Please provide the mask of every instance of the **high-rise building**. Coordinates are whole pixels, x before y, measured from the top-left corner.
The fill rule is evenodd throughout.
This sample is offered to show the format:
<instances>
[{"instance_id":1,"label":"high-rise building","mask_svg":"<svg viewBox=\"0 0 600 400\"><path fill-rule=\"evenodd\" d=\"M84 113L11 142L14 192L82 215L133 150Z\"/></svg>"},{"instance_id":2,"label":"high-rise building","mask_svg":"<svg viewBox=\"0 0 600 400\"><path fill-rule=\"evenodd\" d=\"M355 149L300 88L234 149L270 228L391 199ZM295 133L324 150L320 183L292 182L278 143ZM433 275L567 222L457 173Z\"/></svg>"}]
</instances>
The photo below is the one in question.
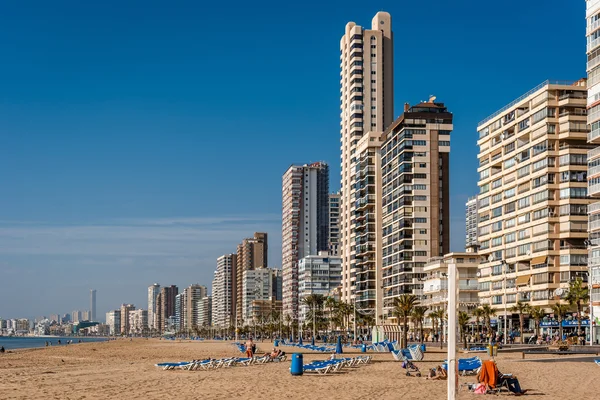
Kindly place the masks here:
<instances>
[{"instance_id":1,"label":"high-rise building","mask_svg":"<svg viewBox=\"0 0 600 400\"><path fill-rule=\"evenodd\" d=\"M290 166L282 178L282 262L283 284L283 312L293 317L298 315L298 261L305 256L318 254L319 251L329 251L329 167L323 161L311 164Z\"/></svg>"},{"instance_id":2,"label":"high-rise building","mask_svg":"<svg viewBox=\"0 0 600 400\"><path fill-rule=\"evenodd\" d=\"M266 300L272 298L272 270L268 268L258 268L254 269L248 269L244 271L242 282L242 289L243 293L242 302L242 319L245 324L250 324L258 321L252 321L252 302L255 300Z\"/></svg>"},{"instance_id":3,"label":"high-rise building","mask_svg":"<svg viewBox=\"0 0 600 400\"><path fill-rule=\"evenodd\" d=\"M470 197L466 203L466 237L465 248L474 247L478 246L478 201L477 196L472 196L474 197Z\"/></svg>"},{"instance_id":4,"label":"high-rise building","mask_svg":"<svg viewBox=\"0 0 600 400\"><path fill-rule=\"evenodd\" d=\"M212 296L205 296L197 302L196 306L197 324L198 327L208 327L212 325Z\"/></svg>"},{"instance_id":5,"label":"high-rise building","mask_svg":"<svg viewBox=\"0 0 600 400\"><path fill-rule=\"evenodd\" d=\"M175 317L175 311L176 297L178 294L178 286L172 285L168 287L163 287L157 297L157 312L156 316L157 324L157 328L160 333L164 332L167 328L169 326L168 323L169 318Z\"/></svg>"},{"instance_id":6,"label":"high-rise building","mask_svg":"<svg viewBox=\"0 0 600 400\"><path fill-rule=\"evenodd\" d=\"M81 312L81 321L91 321L91 311L86 311L88 310Z\"/></svg>"},{"instance_id":7,"label":"high-rise building","mask_svg":"<svg viewBox=\"0 0 600 400\"><path fill-rule=\"evenodd\" d=\"M145 334L148 328L148 310L139 309L137 310L131 310L128 315L129 321L129 329L128 334L136 335Z\"/></svg>"},{"instance_id":8,"label":"high-rise building","mask_svg":"<svg viewBox=\"0 0 600 400\"><path fill-rule=\"evenodd\" d=\"M591 130L588 135L588 143L594 144L594 148L588 152L588 178L589 182L588 191L589 196L594 199L594 203L589 205L588 211L589 215L589 274L591 286L590 293L595 320L600 323L600 307L600 146L600 87L600 0L586 0L586 11L587 61L588 90L587 101L587 123ZM600 340L600 329L595 328L593 333L594 341Z\"/></svg>"},{"instance_id":9,"label":"high-rise building","mask_svg":"<svg viewBox=\"0 0 600 400\"><path fill-rule=\"evenodd\" d=\"M157 298L160 292L160 285L157 283L149 286L148 289L148 325L150 329L158 329L156 318L157 312Z\"/></svg>"},{"instance_id":10,"label":"high-rise building","mask_svg":"<svg viewBox=\"0 0 600 400\"><path fill-rule=\"evenodd\" d=\"M175 300L175 324L177 332L181 332L186 330L186 292L184 292L177 294Z\"/></svg>"},{"instance_id":11,"label":"high-rise building","mask_svg":"<svg viewBox=\"0 0 600 400\"><path fill-rule=\"evenodd\" d=\"M125 335L129 334L130 330L130 322L129 315L130 311L131 311L135 310L135 306L132 304L122 304L120 310L120 320L121 324L120 329L121 334L125 334Z\"/></svg>"},{"instance_id":12,"label":"high-rise building","mask_svg":"<svg viewBox=\"0 0 600 400\"><path fill-rule=\"evenodd\" d=\"M339 241L340 227L339 223L340 201L340 193L333 193L329 195L329 237L328 241L329 253L333 256L337 256L339 253Z\"/></svg>"},{"instance_id":13,"label":"high-rise building","mask_svg":"<svg viewBox=\"0 0 600 400\"><path fill-rule=\"evenodd\" d=\"M193 330L195 327L199 326L197 310L198 310L198 303L202 299L207 297L208 293L206 286L195 284L185 289L185 298L184 317L182 323L182 329L189 331Z\"/></svg>"},{"instance_id":14,"label":"high-rise building","mask_svg":"<svg viewBox=\"0 0 600 400\"><path fill-rule=\"evenodd\" d=\"M405 105L403 114L385 131L381 148L382 236L382 280L383 314L389 317L393 308L394 299L403 294L422 295L422 281L425 263L431 258L449 253L450 225L449 210L449 178L450 134L453 128L453 116L442 103L434 102L434 97L427 102L413 106ZM367 197L366 202L372 201Z\"/></svg>"},{"instance_id":15,"label":"high-rise building","mask_svg":"<svg viewBox=\"0 0 600 400\"><path fill-rule=\"evenodd\" d=\"M271 295L273 299L282 301L283 285L283 279L282 270L273 268L271 269L272 285L272 293Z\"/></svg>"},{"instance_id":16,"label":"high-rise building","mask_svg":"<svg viewBox=\"0 0 600 400\"><path fill-rule=\"evenodd\" d=\"M239 320L242 316L242 304L243 292L242 288L243 274L245 270L268 266L268 237L267 233L256 232L252 238L245 239L238 245L237 249L236 266L235 270L236 274L236 284L235 295L236 293L235 309L236 313L235 317Z\"/></svg>"},{"instance_id":17,"label":"high-rise building","mask_svg":"<svg viewBox=\"0 0 600 400\"><path fill-rule=\"evenodd\" d=\"M212 285L212 324L217 327L226 328L234 324L233 314L235 309L233 305L236 299L235 286L236 276L235 271L237 254L222 255L217 260L217 266Z\"/></svg>"},{"instance_id":18,"label":"high-rise building","mask_svg":"<svg viewBox=\"0 0 600 400\"><path fill-rule=\"evenodd\" d=\"M381 148L383 138L382 133L370 131L360 138L356 146L354 185L352 197L352 203L354 219L352 221L354 229L351 233L351 240L354 244L352 260L352 267L343 278L342 292L350 296L350 301L354 303L360 312L374 314L378 325L383 308L383 300L381 288L382 276L382 219L382 199Z\"/></svg>"},{"instance_id":19,"label":"high-rise building","mask_svg":"<svg viewBox=\"0 0 600 400\"><path fill-rule=\"evenodd\" d=\"M91 289L90 292L90 316L89 320L92 321L97 322L96 309L96 295L97 291L95 289Z\"/></svg>"},{"instance_id":20,"label":"high-rise building","mask_svg":"<svg viewBox=\"0 0 600 400\"><path fill-rule=\"evenodd\" d=\"M327 297L332 290L340 286L341 282L341 258L337 256L331 256L326 252L321 252L317 255L310 255L303 258L299 261L299 275L298 282L299 298L302 299L312 295L322 295ZM299 319L300 323L304 323L309 309L307 305L301 303L299 307Z\"/></svg>"},{"instance_id":21,"label":"high-rise building","mask_svg":"<svg viewBox=\"0 0 600 400\"><path fill-rule=\"evenodd\" d=\"M71 321L75 323L75 322L79 322L83 320L83 315L82 311L76 310L72 312L71 317Z\"/></svg>"},{"instance_id":22,"label":"high-rise building","mask_svg":"<svg viewBox=\"0 0 600 400\"><path fill-rule=\"evenodd\" d=\"M340 55L341 147L340 226L340 242L339 251L342 258L342 283L341 300L352 303L355 298L357 263L355 230L357 202L355 197L356 179L357 147L359 140L368 132L382 132L394 121L393 68L393 45L392 22L390 14L385 12L378 12L373 19L371 29L366 29L351 22L346 25L345 32L340 42ZM369 288L357 298L363 308L374 308L374 289Z\"/></svg>"},{"instance_id":23,"label":"high-rise building","mask_svg":"<svg viewBox=\"0 0 600 400\"><path fill-rule=\"evenodd\" d=\"M482 304L488 304L495 309L501 322L505 312L511 318L510 308L518 301L549 309L565 291L569 282L579 275L586 280L587 262L587 212L590 201L587 196L587 167L588 147L594 147L586 144L586 88L585 79L572 83L546 81L529 91L478 124L479 167L478 228L479 254L483 260L479 266L479 295Z\"/></svg>"}]
</instances>

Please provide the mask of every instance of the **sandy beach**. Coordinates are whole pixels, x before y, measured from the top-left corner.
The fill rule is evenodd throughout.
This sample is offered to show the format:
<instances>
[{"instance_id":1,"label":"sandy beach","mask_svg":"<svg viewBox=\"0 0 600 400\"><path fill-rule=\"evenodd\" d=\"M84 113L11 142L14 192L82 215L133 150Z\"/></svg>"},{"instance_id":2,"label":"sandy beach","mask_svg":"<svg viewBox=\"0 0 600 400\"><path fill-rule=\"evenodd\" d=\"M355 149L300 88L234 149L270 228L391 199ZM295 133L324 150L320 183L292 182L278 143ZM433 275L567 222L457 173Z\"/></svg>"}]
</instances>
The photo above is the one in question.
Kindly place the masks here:
<instances>
[{"instance_id":1,"label":"sandy beach","mask_svg":"<svg viewBox=\"0 0 600 400\"><path fill-rule=\"evenodd\" d=\"M393 362L391 354L373 353L374 362L370 365L330 375L305 375L297 378L289 374L290 362L259 365L204 371L163 371L153 365L160 362L172 362L196 359L242 356L229 342L184 342L137 339L75 345L42 349L16 351L0 355L0 398L5 399L187 399L230 399L234 398L257 399L271 398L286 399L420 399L430 400L446 398L446 382L405 376L399 362ZM592 362L563 362L541 363L521 359L521 353L499 355L497 359L500 371L516 373L524 389L530 390L527 396L542 396L546 399L597 399L600 391L600 368ZM428 352L424 361L417 364L423 370L436 366L444 357L443 353ZM317 359L325 359L325 355L304 351L304 363ZM458 398L479 398L479 396L462 390ZM259 351L269 351L272 343L258 343ZM475 377L461 377L460 382L476 382ZM280 347L289 354L298 349Z\"/></svg>"}]
</instances>

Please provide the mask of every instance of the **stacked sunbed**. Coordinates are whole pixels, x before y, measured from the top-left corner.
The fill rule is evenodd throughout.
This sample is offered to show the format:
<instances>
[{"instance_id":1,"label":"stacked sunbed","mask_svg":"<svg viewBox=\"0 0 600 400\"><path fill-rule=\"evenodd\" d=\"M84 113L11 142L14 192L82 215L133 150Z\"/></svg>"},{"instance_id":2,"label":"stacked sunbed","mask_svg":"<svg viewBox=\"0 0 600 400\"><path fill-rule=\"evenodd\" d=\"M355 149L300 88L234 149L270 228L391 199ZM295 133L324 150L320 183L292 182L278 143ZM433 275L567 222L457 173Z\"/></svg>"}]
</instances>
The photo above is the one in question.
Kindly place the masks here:
<instances>
[{"instance_id":1,"label":"stacked sunbed","mask_svg":"<svg viewBox=\"0 0 600 400\"><path fill-rule=\"evenodd\" d=\"M260 364L264 364L274 360L268 356L262 356L264 357L241 358L237 357L217 359L193 360L194 361L171 363L161 363L154 365L165 370L173 370L178 369L191 371L198 370L204 370L224 368L239 366L248 366Z\"/></svg>"},{"instance_id":2,"label":"stacked sunbed","mask_svg":"<svg viewBox=\"0 0 600 400\"><path fill-rule=\"evenodd\" d=\"M337 372L345 368L359 367L368 364L371 360L371 356L360 356L352 358L338 358L329 360L315 361L303 365L303 372L308 373L327 374Z\"/></svg>"}]
</instances>

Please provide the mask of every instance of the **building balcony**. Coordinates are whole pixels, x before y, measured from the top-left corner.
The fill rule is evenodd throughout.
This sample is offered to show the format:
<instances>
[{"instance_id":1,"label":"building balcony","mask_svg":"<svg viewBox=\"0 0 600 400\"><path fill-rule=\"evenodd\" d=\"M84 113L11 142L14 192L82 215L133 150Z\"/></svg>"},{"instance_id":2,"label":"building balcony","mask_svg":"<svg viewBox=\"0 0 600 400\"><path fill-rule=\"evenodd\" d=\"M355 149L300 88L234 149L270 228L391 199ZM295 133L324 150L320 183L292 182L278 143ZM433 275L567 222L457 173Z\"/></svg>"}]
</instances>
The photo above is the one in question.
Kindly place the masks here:
<instances>
[{"instance_id":1,"label":"building balcony","mask_svg":"<svg viewBox=\"0 0 600 400\"><path fill-rule=\"evenodd\" d=\"M600 195L600 184L591 184L593 185L588 185L588 196L590 196L592 197Z\"/></svg>"}]
</instances>

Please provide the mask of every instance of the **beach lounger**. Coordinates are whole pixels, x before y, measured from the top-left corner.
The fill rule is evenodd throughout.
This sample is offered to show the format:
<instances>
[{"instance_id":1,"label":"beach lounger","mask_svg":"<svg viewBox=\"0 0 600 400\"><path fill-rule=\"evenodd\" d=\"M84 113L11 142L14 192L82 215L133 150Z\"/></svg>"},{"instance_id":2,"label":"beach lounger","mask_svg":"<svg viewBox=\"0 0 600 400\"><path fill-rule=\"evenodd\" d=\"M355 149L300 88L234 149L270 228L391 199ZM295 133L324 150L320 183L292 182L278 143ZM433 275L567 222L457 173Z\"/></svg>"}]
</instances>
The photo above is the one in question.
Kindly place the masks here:
<instances>
[{"instance_id":1,"label":"beach lounger","mask_svg":"<svg viewBox=\"0 0 600 400\"><path fill-rule=\"evenodd\" d=\"M193 363L194 362L186 362L168 363L163 363L155 364L155 366L163 369L164 370L170 370L178 368L183 368Z\"/></svg>"},{"instance_id":2,"label":"beach lounger","mask_svg":"<svg viewBox=\"0 0 600 400\"><path fill-rule=\"evenodd\" d=\"M325 374L331 371L332 365L324 365L308 364L303 366L303 371L306 372L314 372L320 374Z\"/></svg>"},{"instance_id":3,"label":"beach lounger","mask_svg":"<svg viewBox=\"0 0 600 400\"><path fill-rule=\"evenodd\" d=\"M600 366L600 359L596 359L598 360L594 360L594 361L596 364L596 365Z\"/></svg>"},{"instance_id":4,"label":"beach lounger","mask_svg":"<svg viewBox=\"0 0 600 400\"><path fill-rule=\"evenodd\" d=\"M458 360L458 368L459 374L463 376L472 375L477 375L479 372L483 364L482 360L478 357L471 357L473 358L461 359ZM447 360L442 364L442 368L447 369Z\"/></svg>"}]
</instances>

